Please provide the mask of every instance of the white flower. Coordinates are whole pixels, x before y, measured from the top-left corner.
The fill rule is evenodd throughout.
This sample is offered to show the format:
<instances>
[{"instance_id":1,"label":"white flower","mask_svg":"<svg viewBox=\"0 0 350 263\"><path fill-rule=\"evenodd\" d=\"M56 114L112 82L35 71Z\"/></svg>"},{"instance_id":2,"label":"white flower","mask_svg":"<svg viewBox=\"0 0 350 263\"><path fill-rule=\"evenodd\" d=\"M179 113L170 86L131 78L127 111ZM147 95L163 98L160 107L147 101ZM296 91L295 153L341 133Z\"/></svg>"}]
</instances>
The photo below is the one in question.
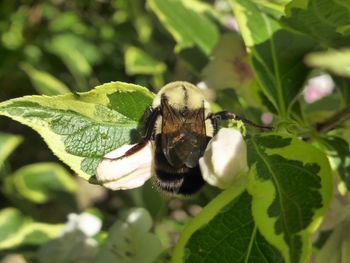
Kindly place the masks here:
<instances>
[{"instance_id":1,"label":"white flower","mask_svg":"<svg viewBox=\"0 0 350 263\"><path fill-rule=\"evenodd\" d=\"M304 99L306 103L312 103L324 97L329 95L333 92L335 85L330 75L328 74L323 74L309 79L304 89Z\"/></svg>"},{"instance_id":2,"label":"white flower","mask_svg":"<svg viewBox=\"0 0 350 263\"><path fill-rule=\"evenodd\" d=\"M100 219L93 215L92 214L83 212L84 213L78 214L72 213L68 215L68 221L64 226L59 236L62 236L70 232L79 231L83 233L88 237L89 237L93 236L99 232L102 226L102 223Z\"/></svg>"},{"instance_id":3,"label":"white flower","mask_svg":"<svg viewBox=\"0 0 350 263\"><path fill-rule=\"evenodd\" d=\"M248 172L247 159L247 153L246 144L241 133L237 130L232 128L222 128L212 139L209 143L202 158L200 158L199 163L203 178L209 184L222 188L226 188L232 185L233 182L237 179L239 175Z\"/></svg>"},{"instance_id":4,"label":"white flower","mask_svg":"<svg viewBox=\"0 0 350 263\"><path fill-rule=\"evenodd\" d=\"M98 166L96 175L99 182L104 186L112 190L120 190L136 188L143 185L152 175L153 148L151 142L148 142L142 149L124 158L116 159L117 158L124 155L128 150L135 145L124 145L106 154Z\"/></svg>"}]
</instances>

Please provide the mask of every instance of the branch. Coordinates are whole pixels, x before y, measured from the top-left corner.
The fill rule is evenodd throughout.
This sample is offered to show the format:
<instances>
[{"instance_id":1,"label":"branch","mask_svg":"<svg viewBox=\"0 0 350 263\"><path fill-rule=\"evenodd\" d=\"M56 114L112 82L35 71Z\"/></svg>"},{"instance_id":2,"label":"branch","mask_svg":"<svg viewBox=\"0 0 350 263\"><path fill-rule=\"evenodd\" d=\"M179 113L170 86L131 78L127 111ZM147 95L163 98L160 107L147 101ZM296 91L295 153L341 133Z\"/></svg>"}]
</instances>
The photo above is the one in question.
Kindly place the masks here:
<instances>
[{"instance_id":1,"label":"branch","mask_svg":"<svg viewBox=\"0 0 350 263\"><path fill-rule=\"evenodd\" d=\"M322 122L316 123L316 130L321 133L326 133L331 130L335 128L347 120L350 119L350 105L349 105L341 111L335 114L324 121Z\"/></svg>"}]
</instances>

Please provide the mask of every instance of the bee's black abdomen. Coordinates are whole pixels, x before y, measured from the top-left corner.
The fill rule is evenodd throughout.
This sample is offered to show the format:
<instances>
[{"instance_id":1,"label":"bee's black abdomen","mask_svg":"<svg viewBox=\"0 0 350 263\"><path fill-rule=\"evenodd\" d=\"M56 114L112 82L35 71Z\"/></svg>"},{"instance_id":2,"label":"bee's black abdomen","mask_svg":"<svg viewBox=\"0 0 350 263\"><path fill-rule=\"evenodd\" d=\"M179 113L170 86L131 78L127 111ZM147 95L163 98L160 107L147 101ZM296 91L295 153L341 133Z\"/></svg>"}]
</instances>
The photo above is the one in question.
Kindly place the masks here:
<instances>
[{"instance_id":1,"label":"bee's black abdomen","mask_svg":"<svg viewBox=\"0 0 350 263\"><path fill-rule=\"evenodd\" d=\"M155 183L157 187L164 191L175 194L179 194L188 195L193 194L199 190L205 183L202 177L200 169L198 165L193 168L189 168L184 165L180 167L175 167L171 166L164 155L162 148L160 144L160 138L159 134L156 138L156 149L154 159L155 179Z\"/></svg>"},{"instance_id":2,"label":"bee's black abdomen","mask_svg":"<svg viewBox=\"0 0 350 263\"><path fill-rule=\"evenodd\" d=\"M179 174L175 173L168 173L158 169L155 170L156 176L155 180L157 187L164 191L176 194L190 195L196 193L205 183L201 175L199 165L194 168L190 168L187 172Z\"/></svg>"},{"instance_id":3,"label":"bee's black abdomen","mask_svg":"<svg viewBox=\"0 0 350 263\"><path fill-rule=\"evenodd\" d=\"M205 183L205 182L201 174L201 172L199 166L197 165L196 167L189 169L188 173L184 174L184 178L183 182L178 190L178 193L181 194L187 195L195 193L202 188L202 187Z\"/></svg>"}]
</instances>

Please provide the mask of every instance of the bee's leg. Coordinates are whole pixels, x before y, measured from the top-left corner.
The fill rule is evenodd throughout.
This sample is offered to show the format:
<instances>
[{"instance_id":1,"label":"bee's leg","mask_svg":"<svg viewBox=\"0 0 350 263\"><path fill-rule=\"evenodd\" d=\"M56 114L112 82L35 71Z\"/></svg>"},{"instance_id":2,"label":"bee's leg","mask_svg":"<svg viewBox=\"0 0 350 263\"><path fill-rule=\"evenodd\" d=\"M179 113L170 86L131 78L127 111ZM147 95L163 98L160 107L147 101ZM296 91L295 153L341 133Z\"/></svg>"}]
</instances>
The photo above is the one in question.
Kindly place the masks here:
<instances>
[{"instance_id":1,"label":"bee's leg","mask_svg":"<svg viewBox=\"0 0 350 263\"><path fill-rule=\"evenodd\" d=\"M143 132L142 141L149 141L152 137L154 132L155 124L160 113L160 109L159 107L155 108L150 107L146 109L143 117L143 121L144 125Z\"/></svg>"},{"instance_id":2,"label":"bee's leg","mask_svg":"<svg viewBox=\"0 0 350 263\"><path fill-rule=\"evenodd\" d=\"M239 116L231 112L227 111L222 111L209 115L208 119L209 118L216 121L219 120L234 120L241 121L246 124L260 129L263 130L268 131L273 130L273 127L264 126L256 124L249 120Z\"/></svg>"},{"instance_id":3,"label":"bee's leg","mask_svg":"<svg viewBox=\"0 0 350 263\"><path fill-rule=\"evenodd\" d=\"M116 160L124 158L129 156L139 151L146 146L150 139L152 138L154 130L155 123L160 112L160 111L159 107L154 109L150 107L151 108L147 108L144 114L143 120L144 124L144 128L143 135L140 142L136 144L129 149L121 156L114 158L103 157L104 160Z\"/></svg>"}]
</instances>

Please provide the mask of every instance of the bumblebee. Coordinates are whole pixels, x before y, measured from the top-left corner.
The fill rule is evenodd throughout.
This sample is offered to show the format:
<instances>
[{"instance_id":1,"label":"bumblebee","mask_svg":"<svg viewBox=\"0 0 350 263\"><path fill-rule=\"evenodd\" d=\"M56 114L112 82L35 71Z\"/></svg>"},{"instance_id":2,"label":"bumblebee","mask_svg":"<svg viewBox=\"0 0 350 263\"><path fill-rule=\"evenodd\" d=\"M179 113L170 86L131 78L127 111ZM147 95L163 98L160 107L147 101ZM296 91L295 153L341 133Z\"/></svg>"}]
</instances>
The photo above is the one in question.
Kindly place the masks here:
<instances>
[{"instance_id":1,"label":"bumblebee","mask_svg":"<svg viewBox=\"0 0 350 263\"><path fill-rule=\"evenodd\" d=\"M133 146L121 155L116 157L106 155L101 162L109 162L110 172L101 163L97 171L97 178L103 183L109 180L110 174L114 179L114 174L118 174L119 170L125 171L125 165L130 172L122 176L121 180L134 180L143 176L147 169L141 170L145 167L151 167L150 173L154 175L155 179L155 184L160 190L174 194L190 195L198 191L205 183L203 179L199 165L199 160L203 155L208 143L217 132L218 128L218 120L241 120L246 123L264 129L269 128L257 125L230 112L224 111L216 113L212 113L208 102L199 88L187 82L177 81L165 85L158 93L154 99L152 104L145 112L143 120L144 126L144 131L142 139L139 143ZM139 156L130 162L127 159L137 155ZM131 167L135 165L135 170ZM146 165L151 162L150 166ZM119 189L123 189L122 185Z\"/></svg>"}]
</instances>

